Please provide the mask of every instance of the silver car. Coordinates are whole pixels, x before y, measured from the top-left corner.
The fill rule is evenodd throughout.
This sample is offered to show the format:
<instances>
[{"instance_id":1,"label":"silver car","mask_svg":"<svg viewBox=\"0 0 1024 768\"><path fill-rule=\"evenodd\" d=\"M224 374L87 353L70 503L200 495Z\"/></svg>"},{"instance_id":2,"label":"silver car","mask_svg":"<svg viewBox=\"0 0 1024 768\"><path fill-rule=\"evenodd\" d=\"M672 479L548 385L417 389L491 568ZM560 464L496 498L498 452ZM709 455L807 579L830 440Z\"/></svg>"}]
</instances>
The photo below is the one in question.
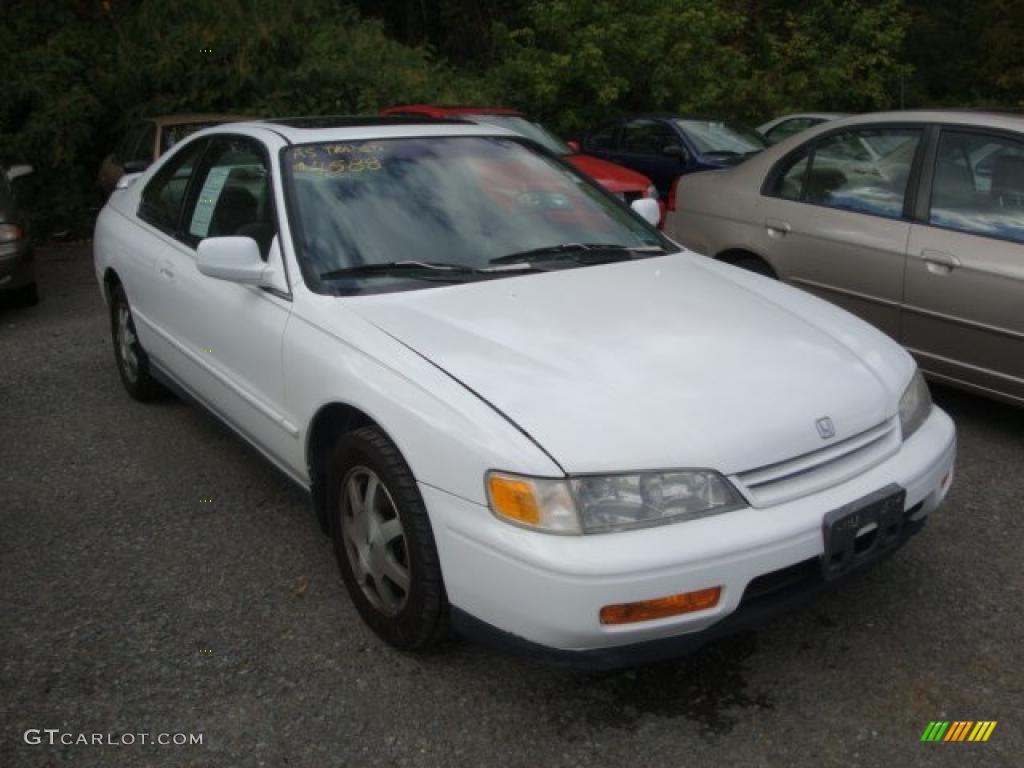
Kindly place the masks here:
<instances>
[{"instance_id":1,"label":"silver car","mask_svg":"<svg viewBox=\"0 0 1024 768\"><path fill-rule=\"evenodd\" d=\"M931 378L1024 406L1024 117L994 113L946 111L906 111L857 116L825 123L785 140L734 168L682 177L673 196L675 207L667 216L666 233L698 252L801 286L863 317L905 344Z\"/></svg>"}]
</instances>

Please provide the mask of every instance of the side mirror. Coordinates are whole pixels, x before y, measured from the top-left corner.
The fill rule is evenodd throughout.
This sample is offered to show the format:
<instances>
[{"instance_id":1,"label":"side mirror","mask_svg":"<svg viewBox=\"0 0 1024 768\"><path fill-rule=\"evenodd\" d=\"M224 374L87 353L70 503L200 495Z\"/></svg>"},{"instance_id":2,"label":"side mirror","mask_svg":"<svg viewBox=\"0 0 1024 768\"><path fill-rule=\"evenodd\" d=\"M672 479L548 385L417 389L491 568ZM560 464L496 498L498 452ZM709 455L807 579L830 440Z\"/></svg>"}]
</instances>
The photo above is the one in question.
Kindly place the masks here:
<instances>
[{"instance_id":1,"label":"side mirror","mask_svg":"<svg viewBox=\"0 0 1024 768\"><path fill-rule=\"evenodd\" d=\"M218 279L245 284L264 285L267 265L261 257L259 247L255 240L249 237L233 236L207 238L201 241L198 246L196 264L202 274Z\"/></svg>"},{"instance_id":2,"label":"side mirror","mask_svg":"<svg viewBox=\"0 0 1024 768\"><path fill-rule=\"evenodd\" d=\"M11 166L6 172L6 176L9 181L12 181L18 178L30 175L35 172L33 166L24 164Z\"/></svg>"},{"instance_id":3,"label":"side mirror","mask_svg":"<svg viewBox=\"0 0 1024 768\"><path fill-rule=\"evenodd\" d=\"M128 174L122 174L115 183L115 190L123 190L129 187L140 177L141 173L130 173Z\"/></svg>"},{"instance_id":4,"label":"side mirror","mask_svg":"<svg viewBox=\"0 0 1024 768\"><path fill-rule=\"evenodd\" d=\"M658 201L652 198L642 198L634 200L630 207L646 221L653 226L657 226L661 218L661 210Z\"/></svg>"},{"instance_id":5,"label":"side mirror","mask_svg":"<svg viewBox=\"0 0 1024 768\"><path fill-rule=\"evenodd\" d=\"M146 170L150 165L149 161L143 160L131 160L124 163L122 167L125 174L131 174L140 173Z\"/></svg>"},{"instance_id":6,"label":"side mirror","mask_svg":"<svg viewBox=\"0 0 1024 768\"><path fill-rule=\"evenodd\" d=\"M568 147L577 153L581 151L581 145L579 141L575 140L570 140L566 142Z\"/></svg>"}]
</instances>

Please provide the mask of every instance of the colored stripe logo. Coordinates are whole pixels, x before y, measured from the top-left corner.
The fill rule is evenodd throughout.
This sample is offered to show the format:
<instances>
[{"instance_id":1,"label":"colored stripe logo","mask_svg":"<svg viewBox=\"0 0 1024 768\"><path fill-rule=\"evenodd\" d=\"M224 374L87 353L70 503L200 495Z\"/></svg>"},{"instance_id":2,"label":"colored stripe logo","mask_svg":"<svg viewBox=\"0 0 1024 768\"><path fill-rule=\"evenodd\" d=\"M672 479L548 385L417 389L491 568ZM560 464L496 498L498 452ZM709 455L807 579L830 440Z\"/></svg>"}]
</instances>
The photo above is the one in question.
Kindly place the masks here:
<instances>
[{"instance_id":1,"label":"colored stripe logo","mask_svg":"<svg viewBox=\"0 0 1024 768\"><path fill-rule=\"evenodd\" d=\"M961 742L965 741L978 742L988 741L998 721L933 721L928 724L921 737L921 742L936 742L940 741L955 742Z\"/></svg>"}]
</instances>

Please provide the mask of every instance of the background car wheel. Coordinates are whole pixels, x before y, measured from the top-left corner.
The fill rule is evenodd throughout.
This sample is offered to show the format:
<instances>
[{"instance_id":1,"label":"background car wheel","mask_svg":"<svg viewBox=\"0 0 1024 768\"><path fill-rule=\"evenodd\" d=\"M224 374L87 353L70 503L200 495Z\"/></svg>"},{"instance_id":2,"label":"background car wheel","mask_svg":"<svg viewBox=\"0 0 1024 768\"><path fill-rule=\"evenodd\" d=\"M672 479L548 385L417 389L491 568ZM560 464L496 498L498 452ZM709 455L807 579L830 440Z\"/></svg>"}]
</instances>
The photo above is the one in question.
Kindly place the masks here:
<instances>
[{"instance_id":1,"label":"background car wheel","mask_svg":"<svg viewBox=\"0 0 1024 768\"><path fill-rule=\"evenodd\" d=\"M412 473L396 447L378 428L365 427L342 436L335 447L328 472L326 492L331 536L343 581L362 618L382 639L402 650L421 650L436 644L448 636L448 605L437 552L428 515Z\"/></svg>"},{"instance_id":2,"label":"background car wheel","mask_svg":"<svg viewBox=\"0 0 1024 768\"><path fill-rule=\"evenodd\" d=\"M37 284L33 282L16 290L14 294L14 301L17 306L24 307L34 306L39 303L40 297Z\"/></svg>"},{"instance_id":3,"label":"background car wheel","mask_svg":"<svg viewBox=\"0 0 1024 768\"><path fill-rule=\"evenodd\" d=\"M115 285L111 291L111 323L116 365L123 384L131 397L140 401L149 401L161 395L164 391L157 381L151 376L148 359L138 339L129 303L121 285Z\"/></svg>"}]
</instances>

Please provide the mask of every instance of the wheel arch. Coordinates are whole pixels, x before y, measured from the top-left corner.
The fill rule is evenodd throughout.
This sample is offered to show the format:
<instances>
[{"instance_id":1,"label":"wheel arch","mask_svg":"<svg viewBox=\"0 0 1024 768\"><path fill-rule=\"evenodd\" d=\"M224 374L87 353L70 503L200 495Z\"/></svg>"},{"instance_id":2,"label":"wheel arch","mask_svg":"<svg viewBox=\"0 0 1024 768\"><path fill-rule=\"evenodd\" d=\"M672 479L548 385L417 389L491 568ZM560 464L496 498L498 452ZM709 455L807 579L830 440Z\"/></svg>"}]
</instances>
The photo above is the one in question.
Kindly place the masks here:
<instances>
[{"instance_id":1,"label":"wheel arch","mask_svg":"<svg viewBox=\"0 0 1024 768\"><path fill-rule=\"evenodd\" d=\"M121 280L118 274L114 268L108 266L103 273L103 285L104 297L109 307L114 288L123 285Z\"/></svg>"},{"instance_id":2,"label":"wheel arch","mask_svg":"<svg viewBox=\"0 0 1024 768\"><path fill-rule=\"evenodd\" d=\"M327 460L336 441L342 435L365 426L373 426L380 430L397 446L386 429L375 419L363 410L351 404L339 401L333 401L321 405L310 421L306 434L305 456L310 482L310 488L314 510L322 530L328 532L325 489Z\"/></svg>"},{"instance_id":3,"label":"wheel arch","mask_svg":"<svg viewBox=\"0 0 1024 768\"><path fill-rule=\"evenodd\" d=\"M770 271L772 276L778 279L779 275L778 271L770 261L760 254L748 248L742 247L732 247L719 252L715 257L716 260L735 265L739 262L746 260L754 260L763 264Z\"/></svg>"}]
</instances>

